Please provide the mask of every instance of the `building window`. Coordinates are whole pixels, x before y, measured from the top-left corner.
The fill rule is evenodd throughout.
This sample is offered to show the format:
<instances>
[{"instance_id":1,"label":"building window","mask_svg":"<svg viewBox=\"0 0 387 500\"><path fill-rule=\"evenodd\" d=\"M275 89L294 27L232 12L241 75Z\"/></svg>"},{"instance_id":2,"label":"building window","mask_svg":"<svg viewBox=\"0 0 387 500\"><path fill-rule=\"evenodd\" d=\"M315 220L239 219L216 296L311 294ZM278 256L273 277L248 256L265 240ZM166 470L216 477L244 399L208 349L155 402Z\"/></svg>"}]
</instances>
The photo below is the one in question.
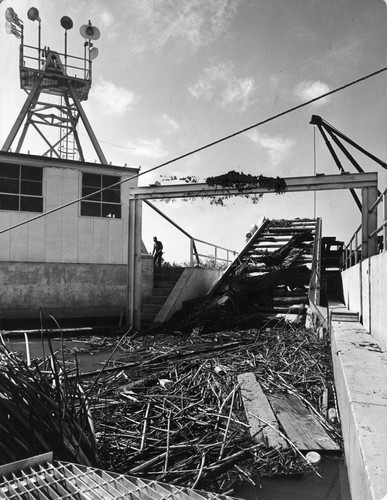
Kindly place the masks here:
<instances>
[{"instance_id":1,"label":"building window","mask_svg":"<svg viewBox=\"0 0 387 500\"><path fill-rule=\"evenodd\" d=\"M81 202L81 216L102 217L121 218L121 204L120 185L116 186L111 186L119 182L121 177L106 175L83 173L82 176L82 197L89 195L104 188L108 188L103 191L95 194L89 197L85 200Z\"/></svg>"},{"instance_id":2,"label":"building window","mask_svg":"<svg viewBox=\"0 0 387 500\"><path fill-rule=\"evenodd\" d=\"M42 190L43 168L30 166L9 164L0 163L0 210L5 210L31 212L43 212L43 199Z\"/></svg>"}]
</instances>

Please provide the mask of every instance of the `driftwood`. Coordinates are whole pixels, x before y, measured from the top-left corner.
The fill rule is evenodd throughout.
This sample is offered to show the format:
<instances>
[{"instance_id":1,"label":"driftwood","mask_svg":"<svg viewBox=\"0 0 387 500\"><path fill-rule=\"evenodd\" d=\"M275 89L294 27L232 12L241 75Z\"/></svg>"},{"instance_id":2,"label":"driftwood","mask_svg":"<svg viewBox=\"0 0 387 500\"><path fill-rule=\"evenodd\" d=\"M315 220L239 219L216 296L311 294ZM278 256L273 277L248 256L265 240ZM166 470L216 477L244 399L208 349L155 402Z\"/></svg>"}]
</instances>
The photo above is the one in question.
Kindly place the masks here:
<instances>
[{"instance_id":1,"label":"driftwood","mask_svg":"<svg viewBox=\"0 0 387 500\"><path fill-rule=\"evenodd\" d=\"M286 285L292 288L303 286L309 282L310 272L306 265L294 268L288 268L276 270L268 273L243 279L229 279L229 285L233 292L234 293L260 292L261 291L270 289L280 285Z\"/></svg>"},{"instance_id":2,"label":"driftwood","mask_svg":"<svg viewBox=\"0 0 387 500\"><path fill-rule=\"evenodd\" d=\"M291 253L293 254L291 259L286 262L286 266L289 266L295 259L303 250L302 245L305 241L312 241L313 237L312 233L310 229L307 229L293 236L286 244L282 246L277 250L273 252L268 253L256 260L263 262L267 266L277 266L284 263L284 262Z\"/></svg>"},{"instance_id":3,"label":"driftwood","mask_svg":"<svg viewBox=\"0 0 387 500\"><path fill-rule=\"evenodd\" d=\"M296 395L313 412L319 413L324 404L323 394L332 376L329 348L310 331L282 323L275 328L240 331L226 331L203 335L197 330L190 335L150 336L122 341L120 354L111 359L106 372L83 379L84 388L95 386L89 394L98 444L99 457L103 468L175 484L223 492L231 492L235 483L259 481L257 470L262 477L280 474L300 474L308 466L293 447L280 450L262 443L252 443L250 425L245 410L238 374L251 372L266 395L280 391ZM321 421L329 435L339 443L340 437L321 414ZM111 338L107 340L113 348L118 339Z\"/></svg>"}]
</instances>

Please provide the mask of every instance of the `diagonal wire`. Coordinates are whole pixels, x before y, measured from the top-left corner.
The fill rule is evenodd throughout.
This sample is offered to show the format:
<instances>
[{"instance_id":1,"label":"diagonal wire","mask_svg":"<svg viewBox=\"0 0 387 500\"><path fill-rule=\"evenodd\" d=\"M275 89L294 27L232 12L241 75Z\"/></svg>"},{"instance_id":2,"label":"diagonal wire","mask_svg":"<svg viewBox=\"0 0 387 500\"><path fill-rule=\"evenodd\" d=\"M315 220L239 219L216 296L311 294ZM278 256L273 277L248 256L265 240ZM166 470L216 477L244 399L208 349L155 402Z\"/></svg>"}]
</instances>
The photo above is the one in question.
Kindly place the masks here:
<instances>
[{"instance_id":1,"label":"diagonal wire","mask_svg":"<svg viewBox=\"0 0 387 500\"><path fill-rule=\"evenodd\" d=\"M0 234L7 232L58 211L102 192L113 187L117 186L173 163L204 150L226 141L255 128L298 110L315 102L361 82L371 78L383 72L387 71L387 66L368 74L309 100L263 120L202 146L188 152L172 159L129 177L107 187L101 189L90 194L71 201L62 205L14 225L0 231Z\"/></svg>"}]
</instances>

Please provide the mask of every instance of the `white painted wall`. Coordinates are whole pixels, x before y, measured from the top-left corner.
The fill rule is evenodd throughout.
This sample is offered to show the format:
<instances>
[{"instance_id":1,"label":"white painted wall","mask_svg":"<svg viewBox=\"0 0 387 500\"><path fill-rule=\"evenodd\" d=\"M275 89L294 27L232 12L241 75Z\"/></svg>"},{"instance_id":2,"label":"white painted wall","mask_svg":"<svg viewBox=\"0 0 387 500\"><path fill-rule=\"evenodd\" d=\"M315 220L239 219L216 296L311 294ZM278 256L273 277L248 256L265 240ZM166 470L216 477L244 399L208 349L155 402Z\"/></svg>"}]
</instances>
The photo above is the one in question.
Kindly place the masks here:
<instances>
[{"instance_id":1,"label":"white painted wall","mask_svg":"<svg viewBox=\"0 0 387 500\"><path fill-rule=\"evenodd\" d=\"M0 261L7 262L47 262L106 264L127 264L128 207L129 187L137 186L137 178L121 185L122 219L99 218L80 216L80 202L59 211L6 233L0 235ZM48 211L61 205L79 198L81 194L81 187L82 171L104 174L117 175L123 178L132 176L134 172L131 168L123 175L122 169L101 166L82 168L82 165L73 165L69 168L45 166L43 178L44 211ZM5 211L0 211L0 229L6 228L38 215L35 213Z\"/></svg>"},{"instance_id":2,"label":"white painted wall","mask_svg":"<svg viewBox=\"0 0 387 500\"><path fill-rule=\"evenodd\" d=\"M387 308L386 304L387 290L387 252L384 252L363 261L352 267L342 272L344 299L348 308L352 311L359 312L361 321L365 328L370 332L380 345L387 349Z\"/></svg>"}]
</instances>

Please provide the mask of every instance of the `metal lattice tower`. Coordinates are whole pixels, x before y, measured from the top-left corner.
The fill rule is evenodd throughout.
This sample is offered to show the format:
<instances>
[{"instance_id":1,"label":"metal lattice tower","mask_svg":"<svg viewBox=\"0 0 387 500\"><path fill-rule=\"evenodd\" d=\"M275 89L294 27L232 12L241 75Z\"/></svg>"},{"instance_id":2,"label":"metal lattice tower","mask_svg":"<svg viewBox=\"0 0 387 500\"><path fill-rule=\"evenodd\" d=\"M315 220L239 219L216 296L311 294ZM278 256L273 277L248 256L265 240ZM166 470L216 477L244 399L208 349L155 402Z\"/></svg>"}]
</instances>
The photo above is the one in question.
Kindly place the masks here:
<instances>
[{"instance_id":1,"label":"metal lattice tower","mask_svg":"<svg viewBox=\"0 0 387 500\"><path fill-rule=\"evenodd\" d=\"M87 100L92 82L92 61L98 54L91 41L100 38L99 30L89 23L81 27L80 32L85 39L83 57L71 56L67 54L67 30L72 28L72 20L65 15L61 20L61 24L65 31L65 53L60 53L47 47L41 48L41 24L38 9L32 8L27 12L30 20L39 22L39 39L38 48L24 44L24 25L11 7L6 12L6 31L20 39L20 49L19 68L21 89L25 90L28 96L1 150L21 152L27 134L32 129L39 135L46 149L39 154L46 156L85 161L83 150L77 129L78 123L82 122L101 164L108 164L80 102Z\"/></svg>"}]
</instances>

